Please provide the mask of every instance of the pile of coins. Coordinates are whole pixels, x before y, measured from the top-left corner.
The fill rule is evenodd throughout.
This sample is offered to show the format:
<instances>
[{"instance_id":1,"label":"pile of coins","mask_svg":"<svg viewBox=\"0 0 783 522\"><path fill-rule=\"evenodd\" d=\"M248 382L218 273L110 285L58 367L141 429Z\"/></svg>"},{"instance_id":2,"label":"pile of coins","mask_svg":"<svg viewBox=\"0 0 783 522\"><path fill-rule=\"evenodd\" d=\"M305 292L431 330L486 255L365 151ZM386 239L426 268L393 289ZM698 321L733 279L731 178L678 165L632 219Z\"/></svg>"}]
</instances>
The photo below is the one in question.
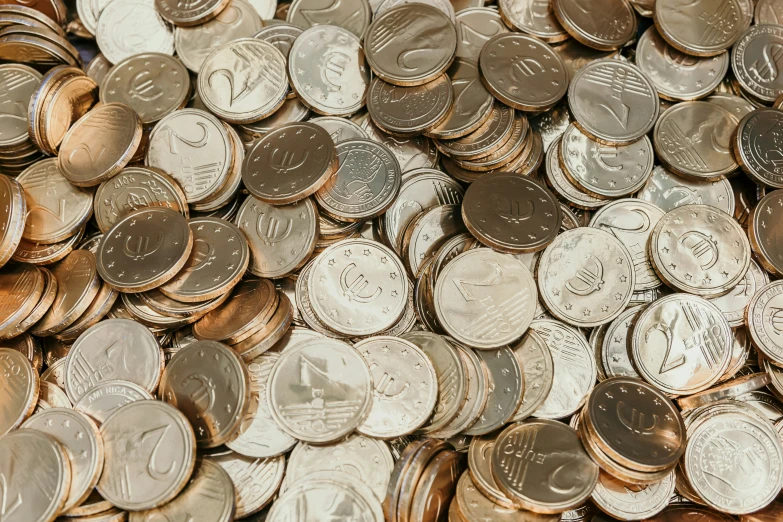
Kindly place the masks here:
<instances>
[{"instance_id":1,"label":"pile of coins","mask_svg":"<svg viewBox=\"0 0 783 522\"><path fill-rule=\"evenodd\" d=\"M483 0L0 0L0 522L327 522L606 522L612 520L754 522L783 521L783 78L783 1L775 0Z\"/></svg>"}]
</instances>

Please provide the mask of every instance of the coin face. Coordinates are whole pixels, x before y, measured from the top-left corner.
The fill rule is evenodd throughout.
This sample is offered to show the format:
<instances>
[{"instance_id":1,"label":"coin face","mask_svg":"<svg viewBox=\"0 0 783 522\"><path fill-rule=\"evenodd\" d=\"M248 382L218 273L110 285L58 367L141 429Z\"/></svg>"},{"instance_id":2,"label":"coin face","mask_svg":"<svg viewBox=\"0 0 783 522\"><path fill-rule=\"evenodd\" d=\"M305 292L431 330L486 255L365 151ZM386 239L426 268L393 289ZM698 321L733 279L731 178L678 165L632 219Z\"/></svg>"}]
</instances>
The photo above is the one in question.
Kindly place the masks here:
<instances>
[{"instance_id":1,"label":"coin face","mask_svg":"<svg viewBox=\"0 0 783 522\"><path fill-rule=\"evenodd\" d=\"M600 473L598 482L591 498L602 510L621 519L646 519L660 512L669 503L675 487L675 474L673 470L667 477L660 481L649 485L633 485L622 481L604 472Z\"/></svg>"},{"instance_id":2,"label":"coin face","mask_svg":"<svg viewBox=\"0 0 783 522\"><path fill-rule=\"evenodd\" d=\"M653 265L659 275L668 285L681 290L704 296L716 296L726 293L744 279L750 263L750 245L742 228L732 217L712 207L704 205L689 205L673 209L659 220L650 237L650 254Z\"/></svg>"},{"instance_id":3,"label":"coin face","mask_svg":"<svg viewBox=\"0 0 783 522\"><path fill-rule=\"evenodd\" d=\"M419 168L434 168L438 166L439 156L438 150L430 139L420 136L407 138L395 137L382 132L373 123L368 117L361 126L372 140L384 145L391 151L398 163L402 172L405 172Z\"/></svg>"},{"instance_id":4,"label":"coin face","mask_svg":"<svg viewBox=\"0 0 783 522\"><path fill-rule=\"evenodd\" d=\"M544 338L531 328L519 343L512 347L523 371L524 381L524 389L519 407L512 420L517 423L528 417L540 407L546 399L553 384L554 376L554 366L553 357Z\"/></svg>"},{"instance_id":5,"label":"coin face","mask_svg":"<svg viewBox=\"0 0 783 522\"><path fill-rule=\"evenodd\" d=\"M722 312L731 326L735 328L744 324L744 314L748 303L754 296L759 289L769 283L769 278L766 272L752 259L744 278L729 293L711 300Z\"/></svg>"},{"instance_id":6,"label":"coin face","mask_svg":"<svg viewBox=\"0 0 783 522\"><path fill-rule=\"evenodd\" d=\"M315 197L323 211L336 219L346 221L361 221L375 217L386 211L397 196L401 183L400 166L393 154L387 147L371 140L353 139L337 144L336 151L338 155L339 167L335 175L331 177L321 189L316 192Z\"/></svg>"},{"instance_id":7,"label":"coin face","mask_svg":"<svg viewBox=\"0 0 783 522\"><path fill-rule=\"evenodd\" d=\"M568 89L569 106L575 118L575 122L585 134L600 142L617 145L631 143L640 139L652 129L658 119L659 111L659 104L653 83L640 69L628 63L615 60L598 60L583 67L574 77Z\"/></svg>"},{"instance_id":8,"label":"coin face","mask_svg":"<svg viewBox=\"0 0 783 522\"><path fill-rule=\"evenodd\" d=\"M679 206L694 204L713 206L731 215L735 207L735 197L731 185L728 180L724 179L713 181L701 181L678 176L660 166L656 166L647 182L637 194L637 198L653 204L667 212Z\"/></svg>"},{"instance_id":9,"label":"coin face","mask_svg":"<svg viewBox=\"0 0 783 522\"><path fill-rule=\"evenodd\" d=\"M430 81L446 71L454 57L457 43L456 29L448 16L436 8L426 4L412 3L400 5L387 11L376 18L369 27L364 41L367 60L374 73L383 80L396 85L409 86L421 85ZM419 53L424 49L428 49L428 53Z\"/></svg>"},{"instance_id":10,"label":"coin face","mask_svg":"<svg viewBox=\"0 0 783 522\"><path fill-rule=\"evenodd\" d=\"M477 64L471 60L458 57L452 64L448 71L453 93L454 102L444 120L434 128L427 130L427 135L434 138L447 139L452 139L467 135L480 127L492 115L493 103L493 97L486 89L481 82Z\"/></svg>"},{"instance_id":11,"label":"coin face","mask_svg":"<svg viewBox=\"0 0 783 522\"><path fill-rule=\"evenodd\" d=\"M599 468L587 455L575 431L570 427L558 422L539 419L512 425L498 436L492 455L492 472L501 491L518 504L537 512L561 512L578 506L588 498L598 480ZM532 451L536 458L529 460L521 458L522 453L528 453ZM547 481L540 481L541 476L548 477ZM567 468L569 473L562 473Z\"/></svg>"},{"instance_id":12,"label":"coin face","mask_svg":"<svg viewBox=\"0 0 783 522\"><path fill-rule=\"evenodd\" d=\"M732 68L740 85L754 97L766 103L774 102L783 91L783 81L769 66L775 67L773 62L768 57L769 50L783 44L783 29L777 25L756 25L747 29L740 37L732 51L731 57ZM758 61L762 59L762 65Z\"/></svg>"},{"instance_id":13,"label":"coin face","mask_svg":"<svg viewBox=\"0 0 783 522\"><path fill-rule=\"evenodd\" d=\"M112 177L126 166L136 152L141 141L142 129L140 119L131 107L118 103L106 103L88 113L76 122L65 135L60 148L58 166L63 175L72 183L78 186L95 186Z\"/></svg>"},{"instance_id":14,"label":"coin face","mask_svg":"<svg viewBox=\"0 0 783 522\"><path fill-rule=\"evenodd\" d=\"M270 373L267 397L273 419L290 435L307 442L320 443L335 441L352 432L366 417L372 405L372 378L367 364L358 351L341 341L324 339L303 342L282 354Z\"/></svg>"},{"instance_id":15,"label":"coin face","mask_svg":"<svg viewBox=\"0 0 783 522\"><path fill-rule=\"evenodd\" d=\"M4 435L16 428L33 412L39 397L39 379L37 373L33 369L25 356L12 348L0 348L0 366L3 370L4 378L0 385L6 398L4 402L5 406L0 417L0 432Z\"/></svg>"},{"instance_id":16,"label":"coin face","mask_svg":"<svg viewBox=\"0 0 783 522\"><path fill-rule=\"evenodd\" d=\"M637 23L635 13L629 2L618 0L606 0L598 4L587 5L577 0L555 0L553 4L553 10L557 19L572 37L583 44L599 50L611 50L618 49L636 35Z\"/></svg>"},{"instance_id":17,"label":"coin face","mask_svg":"<svg viewBox=\"0 0 783 522\"><path fill-rule=\"evenodd\" d=\"M448 75L442 74L424 85L402 87L388 83L377 77L373 80L367 93L367 106L370 116L378 127L393 135L408 136L425 133L438 126L447 118L454 99L454 95Z\"/></svg>"},{"instance_id":18,"label":"coin face","mask_svg":"<svg viewBox=\"0 0 783 522\"><path fill-rule=\"evenodd\" d=\"M483 2L482 6L459 9L455 17L455 24L457 31L457 44L456 57L469 60L472 62L477 63L483 45L494 36L509 31L499 13L493 9L483 7Z\"/></svg>"},{"instance_id":19,"label":"coin face","mask_svg":"<svg viewBox=\"0 0 783 522\"><path fill-rule=\"evenodd\" d=\"M225 44L215 50L205 59L198 76L198 92L201 100L209 110L229 123L250 123L269 116L284 103L287 88L286 61L281 52L273 45L267 42L250 38L242 38ZM240 84L245 86L239 90Z\"/></svg>"},{"instance_id":20,"label":"coin face","mask_svg":"<svg viewBox=\"0 0 783 522\"><path fill-rule=\"evenodd\" d=\"M96 39L102 54L112 63L118 63L127 58L136 54L147 52L154 52L171 55L174 53L174 38L173 31L156 10L154 0L135 0L128 2L112 2L105 4L105 8L101 11L96 30Z\"/></svg>"},{"instance_id":21,"label":"coin face","mask_svg":"<svg viewBox=\"0 0 783 522\"><path fill-rule=\"evenodd\" d=\"M180 26L185 26L198 25L207 21L215 17L227 6L228 2L224 0L210 0L193 5L179 3L172 0L155 0L155 8L165 19L173 24Z\"/></svg>"},{"instance_id":22,"label":"coin face","mask_svg":"<svg viewBox=\"0 0 783 522\"><path fill-rule=\"evenodd\" d=\"M310 122L317 124L327 130L336 144L349 139L358 138L368 139L367 133L358 125L347 119L336 117L325 116L309 119Z\"/></svg>"},{"instance_id":23,"label":"coin face","mask_svg":"<svg viewBox=\"0 0 783 522\"><path fill-rule=\"evenodd\" d=\"M465 456L460 452L446 450L436 455L424 470L422 477L416 486L410 512L410 520L436 520L446 513L447 509L441 502L443 498L453 497L458 478L465 469Z\"/></svg>"},{"instance_id":24,"label":"coin face","mask_svg":"<svg viewBox=\"0 0 783 522\"><path fill-rule=\"evenodd\" d=\"M122 406L106 419L100 430L105 450L104 469L96 489L104 499L123 509L142 510L154 508L171 500L186 486L195 465L195 439L187 418L174 407L159 401L141 400Z\"/></svg>"},{"instance_id":25,"label":"coin face","mask_svg":"<svg viewBox=\"0 0 783 522\"><path fill-rule=\"evenodd\" d=\"M437 279L434 298L437 316L446 331L457 340L473 347L486 349L497 348L520 338L532 321L537 294L535 284L530 273L524 265L512 257L486 249L480 249L460 254L443 269Z\"/></svg>"},{"instance_id":26,"label":"coin face","mask_svg":"<svg viewBox=\"0 0 783 522\"><path fill-rule=\"evenodd\" d=\"M482 48L479 60L483 83L496 98L505 104L520 110L537 111L551 107L566 94L568 87L568 73L560 56L546 44L536 38L519 33L507 33L494 36Z\"/></svg>"},{"instance_id":27,"label":"coin face","mask_svg":"<svg viewBox=\"0 0 783 522\"><path fill-rule=\"evenodd\" d=\"M630 335L635 321L642 309L641 305L628 308L621 314L601 333L596 338L595 350L600 360L600 368L605 378L616 377L639 377L632 363L628 348ZM593 345L593 335L589 340Z\"/></svg>"},{"instance_id":28,"label":"coin face","mask_svg":"<svg viewBox=\"0 0 783 522\"><path fill-rule=\"evenodd\" d=\"M748 231L753 251L757 254L760 264L767 270L776 275L783 274L783 252L777 246L781 227L770 226L783 212L783 192L778 190L770 193L761 200L755 208L748 221Z\"/></svg>"},{"instance_id":29,"label":"coin face","mask_svg":"<svg viewBox=\"0 0 783 522\"><path fill-rule=\"evenodd\" d=\"M566 39L570 36L563 28L554 13L551 3L537 2L533 0L504 0L498 4L500 15L508 26L522 32L536 37L546 42L555 43Z\"/></svg>"},{"instance_id":30,"label":"coin face","mask_svg":"<svg viewBox=\"0 0 783 522\"><path fill-rule=\"evenodd\" d=\"M193 326L193 333L200 340L222 341L227 339L240 337L245 338L251 333L253 326L262 324L269 319L278 303L277 294L273 284L267 279L247 279L235 287L229 297L222 306L208 313Z\"/></svg>"},{"instance_id":31,"label":"coin face","mask_svg":"<svg viewBox=\"0 0 783 522\"><path fill-rule=\"evenodd\" d=\"M187 262L193 243L193 236L188 226L187 220L178 212L169 208L149 207L132 212L117 222L113 228L104 235L97 257L99 274L103 280L122 292L137 292L154 288L172 279Z\"/></svg>"},{"instance_id":32,"label":"coin face","mask_svg":"<svg viewBox=\"0 0 783 522\"><path fill-rule=\"evenodd\" d=\"M268 459L255 459L229 452L208 457L208 459L222 467L228 474L233 482L236 499L236 516L244 518L259 511L270 502L273 496L277 491L282 480L285 467L285 462L283 457Z\"/></svg>"},{"instance_id":33,"label":"coin face","mask_svg":"<svg viewBox=\"0 0 783 522\"><path fill-rule=\"evenodd\" d=\"M673 0L665 0L660 3L656 1L654 9L655 23L661 35L674 47L685 53L698 56L714 56L731 46L746 27L740 0L731 0L724 4L718 5L702 0L682 6ZM722 29L716 31L717 26Z\"/></svg>"},{"instance_id":34,"label":"coin face","mask_svg":"<svg viewBox=\"0 0 783 522\"><path fill-rule=\"evenodd\" d=\"M672 395L685 395L704 390L716 382L724 372L730 361L732 340L729 325L716 306L698 297L685 294L674 294L657 300L640 314L633 329L630 347L633 362L642 377L663 391ZM666 350L660 350L661 342L665 346Z\"/></svg>"},{"instance_id":35,"label":"coin face","mask_svg":"<svg viewBox=\"0 0 783 522\"><path fill-rule=\"evenodd\" d=\"M740 122L733 143L734 153L740 165L750 178L759 183L777 188L783 188L783 172L777 166L772 157L776 141L782 136L781 125L783 125L783 119L780 115L781 110L771 109L759 109L744 117Z\"/></svg>"},{"instance_id":36,"label":"coin face","mask_svg":"<svg viewBox=\"0 0 783 522\"><path fill-rule=\"evenodd\" d=\"M92 194L71 184L58 167L57 158L50 158L33 164L18 176L17 180L22 186L26 200L27 214L22 237L30 241L49 244L58 242L71 236L89 219L92 213Z\"/></svg>"},{"instance_id":37,"label":"coin face","mask_svg":"<svg viewBox=\"0 0 783 522\"><path fill-rule=\"evenodd\" d=\"M9 147L22 144L28 139L27 126L27 108L35 92L41 84L41 74L27 66L8 63L0 66L0 85L7 94L7 100L8 108L13 107L13 112L3 112L9 115L3 123L2 133L0 133L0 147Z\"/></svg>"},{"instance_id":38,"label":"coin face","mask_svg":"<svg viewBox=\"0 0 783 522\"><path fill-rule=\"evenodd\" d=\"M337 26L346 30L353 34L361 39L370 23L372 11L369 3L365 0L341 0L336 4L321 0L298 0L293 2L286 16L287 22L305 29L321 25Z\"/></svg>"},{"instance_id":39,"label":"coin face","mask_svg":"<svg viewBox=\"0 0 783 522\"><path fill-rule=\"evenodd\" d=\"M132 402L143 400L153 400L152 396L147 390L136 384L126 381L102 381L88 390L73 406L75 410L85 414L100 425L117 409Z\"/></svg>"},{"instance_id":40,"label":"coin face","mask_svg":"<svg viewBox=\"0 0 783 522\"><path fill-rule=\"evenodd\" d=\"M699 180L713 180L718 179L736 170L738 166L731 149L731 137L738 124L737 118L726 109L715 104L699 101L681 103L664 113L655 125L653 142L660 161L671 170L680 175Z\"/></svg>"}]
</instances>

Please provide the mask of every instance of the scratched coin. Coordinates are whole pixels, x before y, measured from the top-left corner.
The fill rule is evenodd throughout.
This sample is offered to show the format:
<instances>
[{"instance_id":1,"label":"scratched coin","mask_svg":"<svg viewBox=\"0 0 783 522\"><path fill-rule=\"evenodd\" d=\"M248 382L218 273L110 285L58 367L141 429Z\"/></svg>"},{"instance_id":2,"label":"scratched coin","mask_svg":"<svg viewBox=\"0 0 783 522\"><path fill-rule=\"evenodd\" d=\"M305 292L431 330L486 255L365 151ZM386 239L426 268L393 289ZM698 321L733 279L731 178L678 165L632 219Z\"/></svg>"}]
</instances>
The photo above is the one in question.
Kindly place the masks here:
<instances>
[{"instance_id":1,"label":"scratched coin","mask_svg":"<svg viewBox=\"0 0 783 522\"><path fill-rule=\"evenodd\" d=\"M776 147L775 143L783 137L780 127L783 120L780 115L781 111L776 109L766 108L756 110L742 118L732 143L735 157L745 173L754 181L761 184L778 188L783 188L783 173L774 159Z\"/></svg>"},{"instance_id":2,"label":"scratched coin","mask_svg":"<svg viewBox=\"0 0 783 522\"><path fill-rule=\"evenodd\" d=\"M730 183L727 179L712 181L705 181L681 177L660 166L656 166L647 182L635 196L639 199L651 203L667 212L679 206L694 204L712 206L719 209L728 214L733 214L735 206L735 196Z\"/></svg>"},{"instance_id":3,"label":"scratched coin","mask_svg":"<svg viewBox=\"0 0 783 522\"><path fill-rule=\"evenodd\" d=\"M365 0L342 0L335 2L320 0L295 0L291 5L286 16L286 22L298 26L306 30L312 27L321 25L336 26L351 32L358 38L362 38L369 25L373 13L369 3Z\"/></svg>"},{"instance_id":4,"label":"scratched coin","mask_svg":"<svg viewBox=\"0 0 783 522\"><path fill-rule=\"evenodd\" d=\"M0 420L0 432L4 435L20 426L25 419L31 415L38 401L39 395L39 376L33 369L25 356L12 348L0 348L0 368L2 372L3 378L0 384L4 397L4 406Z\"/></svg>"},{"instance_id":5,"label":"scratched coin","mask_svg":"<svg viewBox=\"0 0 783 522\"><path fill-rule=\"evenodd\" d=\"M448 116L454 100L454 93L448 76L442 74L431 81L421 85L404 87L391 84L376 77L370 84L367 94L367 106L368 112L376 126L390 134L404 137L427 133L441 124Z\"/></svg>"},{"instance_id":6,"label":"scratched coin","mask_svg":"<svg viewBox=\"0 0 783 522\"><path fill-rule=\"evenodd\" d=\"M503 0L498 3L499 13L506 25L524 33L529 34L549 43L555 43L568 39L569 35L561 25L554 13L551 2L538 2L534 0Z\"/></svg>"},{"instance_id":7,"label":"scratched coin","mask_svg":"<svg viewBox=\"0 0 783 522\"><path fill-rule=\"evenodd\" d=\"M664 297L654 302L640 314L633 329L630 347L631 356L635 367L643 378L670 395L687 395L706 389L716 382L725 371L731 360L732 337L730 327L718 308L702 298L681 293ZM666 349L660 350L661 342Z\"/></svg>"},{"instance_id":8,"label":"scratched coin","mask_svg":"<svg viewBox=\"0 0 783 522\"><path fill-rule=\"evenodd\" d=\"M521 402L512 420L517 423L528 417L540 407L546 399L552 387L554 378L554 364L553 357L544 338L531 328L525 335L522 340L512 347L522 368L524 379L524 389Z\"/></svg>"},{"instance_id":9,"label":"scratched coin","mask_svg":"<svg viewBox=\"0 0 783 522\"><path fill-rule=\"evenodd\" d=\"M772 225L783 212L783 191L778 190L770 193L761 199L750 216L748 222L748 234L751 246L761 266L773 274L779 276L783 273L783 251L776 245L780 245L779 238L781 231L780 227Z\"/></svg>"},{"instance_id":10,"label":"scratched coin","mask_svg":"<svg viewBox=\"0 0 783 522\"><path fill-rule=\"evenodd\" d=\"M121 292L138 292L155 288L172 279L187 261L193 247L193 235L184 216L175 210L163 207L147 207L130 213L118 221L104 236L97 257L98 271L103 280Z\"/></svg>"},{"instance_id":11,"label":"scratched coin","mask_svg":"<svg viewBox=\"0 0 783 522\"><path fill-rule=\"evenodd\" d=\"M264 41L251 38L242 38L225 44L213 51L204 61L198 75L198 93L201 100L208 109L222 119L231 123L251 123L270 115L284 103L288 86L285 57L274 45ZM240 84L245 86L239 90Z\"/></svg>"},{"instance_id":12,"label":"scratched coin","mask_svg":"<svg viewBox=\"0 0 783 522\"><path fill-rule=\"evenodd\" d=\"M366 417L372 405L372 376L366 362L356 349L343 342L331 339L306 341L293 347L281 355L270 374L267 391L267 397L272 417L284 431L302 441L316 443L325 443L339 440L353 431Z\"/></svg>"},{"instance_id":13,"label":"scratched coin","mask_svg":"<svg viewBox=\"0 0 783 522\"><path fill-rule=\"evenodd\" d=\"M734 218L712 207L704 205L688 205L671 210L659 220L650 237L649 249L651 261L657 273L668 285L680 290L708 297L718 296L726 293L744 279L750 263L750 245L744 231Z\"/></svg>"},{"instance_id":14,"label":"scratched coin","mask_svg":"<svg viewBox=\"0 0 783 522\"><path fill-rule=\"evenodd\" d=\"M559 513L579 506L590 496L598 479L599 469L585 451L575 430L564 424L552 420L535 419L512 425L501 432L495 443L492 456L492 473L501 491L517 504L534 512L549 513ZM522 454L533 455L532 459L523 459ZM540 477L548 477L543 482Z\"/></svg>"},{"instance_id":15,"label":"scratched coin","mask_svg":"<svg viewBox=\"0 0 783 522\"><path fill-rule=\"evenodd\" d=\"M574 116L576 125L586 134L599 142L615 145L629 144L640 139L652 129L658 119L659 111L659 104L654 84L638 67L618 60L605 59L595 61L585 66L574 76L568 89L569 106Z\"/></svg>"},{"instance_id":16,"label":"scratched coin","mask_svg":"<svg viewBox=\"0 0 783 522\"><path fill-rule=\"evenodd\" d=\"M187 484L195 465L196 443L193 431L186 417L175 408L159 401L141 400L120 407L106 419L100 430L105 450L104 467L97 489L101 496L117 507L136 511L154 508L173 500Z\"/></svg>"},{"instance_id":17,"label":"scratched coin","mask_svg":"<svg viewBox=\"0 0 783 522\"><path fill-rule=\"evenodd\" d=\"M605 512L622 520L635 520L648 519L661 511L666 507L675 491L675 474L673 470L666 478L653 484L637 485L624 482L604 472L600 473L598 482L591 496L592 501Z\"/></svg>"},{"instance_id":18,"label":"scratched coin","mask_svg":"<svg viewBox=\"0 0 783 522\"><path fill-rule=\"evenodd\" d=\"M477 63L483 45L495 35L509 31L502 18L503 14L502 7L500 14L495 10L483 6L483 1L481 6L477 6L459 9L455 17L455 24L457 31L457 42L456 57L469 60Z\"/></svg>"},{"instance_id":19,"label":"scratched coin","mask_svg":"<svg viewBox=\"0 0 783 522\"><path fill-rule=\"evenodd\" d=\"M783 82L780 77L776 63L777 50L783 43L783 29L778 25L754 25L746 30L741 36L732 50L731 57L732 69L741 87L753 97L765 103L774 102L783 92Z\"/></svg>"},{"instance_id":20,"label":"scratched coin","mask_svg":"<svg viewBox=\"0 0 783 522\"><path fill-rule=\"evenodd\" d=\"M219 465L227 472L233 482L236 500L236 507L235 516L245 518L263 509L271 500L278 489L284 474L285 462L283 456L269 459L255 459L246 457L230 452L221 452L216 455L207 457L210 461Z\"/></svg>"},{"instance_id":21,"label":"scratched coin","mask_svg":"<svg viewBox=\"0 0 783 522\"><path fill-rule=\"evenodd\" d=\"M447 70L455 55L457 43L457 35L454 25L447 15L435 7L425 4L411 3L397 6L378 16L369 26L364 42L367 61L375 74L383 80L396 85L407 86L421 85L435 78Z\"/></svg>"},{"instance_id":22,"label":"scratched coin","mask_svg":"<svg viewBox=\"0 0 783 522\"><path fill-rule=\"evenodd\" d=\"M605 51L618 49L636 35L637 29L637 20L636 15L629 2L622 0L605 0L600 3L585 4L578 0L553 0L553 12L557 19L566 31L576 40L589 47Z\"/></svg>"},{"instance_id":23,"label":"scratched coin","mask_svg":"<svg viewBox=\"0 0 783 522\"><path fill-rule=\"evenodd\" d=\"M656 1L654 9L655 25L661 35L671 45L685 53L697 56L713 56L719 54L736 42L746 27L741 0L729 0L724 3L716 4L702 0L683 5L674 0Z\"/></svg>"},{"instance_id":24,"label":"scratched coin","mask_svg":"<svg viewBox=\"0 0 783 522\"><path fill-rule=\"evenodd\" d=\"M175 406L185 414L195 432L196 442L199 447L208 448L219 446L235 437L249 406L249 377L247 368L238 355L225 345L214 341L197 341L180 350L171 358L162 375L158 394L165 401Z\"/></svg>"},{"instance_id":25,"label":"scratched coin","mask_svg":"<svg viewBox=\"0 0 783 522\"><path fill-rule=\"evenodd\" d=\"M155 9L154 0L133 0L126 2L109 2L101 12L95 32L98 46L102 54L112 63L116 64L133 55L146 52L157 52L170 55L174 54L174 36L171 28Z\"/></svg>"},{"instance_id":26,"label":"scratched coin","mask_svg":"<svg viewBox=\"0 0 783 522\"><path fill-rule=\"evenodd\" d=\"M91 387L73 406L75 410L87 415L100 425L117 409L132 402L143 400L153 400L152 396L147 390L136 384L126 381L113 381L105 380Z\"/></svg>"},{"instance_id":27,"label":"scratched coin","mask_svg":"<svg viewBox=\"0 0 783 522\"><path fill-rule=\"evenodd\" d=\"M499 100L505 104L516 109L531 111L537 111L553 107L568 91L568 73L564 63L558 53L537 38L519 33L502 33L493 37L483 46L479 59L479 66L482 74L481 79L489 91Z\"/></svg>"},{"instance_id":28,"label":"scratched coin","mask_svg":"<svg viewBox=\"0 0 783 522\"><path fill-rule=\"evenodd\" d=\"M732 151L731 138L737 127L739 120L730 112L722 107L712 103L699 101L681 103L663 113L655 126L653 140L656 153L662 164L679 175L698 180L717 180L735 171L739 167Z\"/></svg>"},{"instance_id":29,"label":"scratched coin","mask_svg":"<svg viewBox=\"0 0 783 522\"><path fill-rule=\"evenodd\" d=\"M485 249L479 249L460 254L441 271L437 279L434 298L437 316L444 329L454 338L472 347L486 349L498 348L521 337L533 319L537 294L535 283L528 269L519 261L510 256Z\"/></svg>"}]
</instances>

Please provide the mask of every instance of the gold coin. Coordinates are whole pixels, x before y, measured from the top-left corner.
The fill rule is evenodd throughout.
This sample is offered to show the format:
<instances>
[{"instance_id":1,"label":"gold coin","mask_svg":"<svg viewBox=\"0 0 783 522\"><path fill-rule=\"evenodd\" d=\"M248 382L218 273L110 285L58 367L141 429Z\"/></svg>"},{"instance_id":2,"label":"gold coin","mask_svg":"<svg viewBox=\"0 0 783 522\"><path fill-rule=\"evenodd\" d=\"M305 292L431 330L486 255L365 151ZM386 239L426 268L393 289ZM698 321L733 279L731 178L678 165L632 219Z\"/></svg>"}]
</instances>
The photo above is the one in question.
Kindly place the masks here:
<instances>
[{"instance_id":1,"label":"gold coin","mask_svg":"<svg viewBox=\"0 0 783 522\"><path fill-rule=\"evenodd\" d=\"M4 265L13 255L20 243L25 229L24 224L28 215L25 195L21 184L13 178L0 174L0 268Z\"/></svg>"},{"instance_id":2,"label":"gold coin","mask_svg":"<svg viewBox=\"0 0 783 522\"><path fill-rule=\"evenodd\" d=\"M413 521L436 522L442 518L446 511L446 506L441 503L441 499L453 497L456 489L457 481L465 468L466 459L464 454L454 451L447 450L440 453L429 463L425 469L422 477L416 486L413 496L409 520Z\"/></svg>"}]
</instances>

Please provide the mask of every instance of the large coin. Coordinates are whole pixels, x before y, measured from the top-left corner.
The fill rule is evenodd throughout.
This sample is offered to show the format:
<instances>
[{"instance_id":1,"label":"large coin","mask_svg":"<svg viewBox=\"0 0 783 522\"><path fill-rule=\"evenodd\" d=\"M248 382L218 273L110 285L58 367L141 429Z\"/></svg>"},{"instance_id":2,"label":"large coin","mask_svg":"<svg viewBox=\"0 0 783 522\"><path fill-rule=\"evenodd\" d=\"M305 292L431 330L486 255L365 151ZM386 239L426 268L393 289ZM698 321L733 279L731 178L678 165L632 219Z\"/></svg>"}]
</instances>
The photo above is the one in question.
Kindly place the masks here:
<instances>
[{"instance_id":1,"label":"large coin","mask_svg":"<svg viewBox=\"0 0 783 522\"><path fill-rule=\"evenodd\" d=\"M0 348L0 369L4 378L0 381L0 389L4 395L2 413L0 417L0 434L4 435L19 426L34 410L39 398L39 378L24 355L12 348Z\"/></svg>"}]
</instances>

